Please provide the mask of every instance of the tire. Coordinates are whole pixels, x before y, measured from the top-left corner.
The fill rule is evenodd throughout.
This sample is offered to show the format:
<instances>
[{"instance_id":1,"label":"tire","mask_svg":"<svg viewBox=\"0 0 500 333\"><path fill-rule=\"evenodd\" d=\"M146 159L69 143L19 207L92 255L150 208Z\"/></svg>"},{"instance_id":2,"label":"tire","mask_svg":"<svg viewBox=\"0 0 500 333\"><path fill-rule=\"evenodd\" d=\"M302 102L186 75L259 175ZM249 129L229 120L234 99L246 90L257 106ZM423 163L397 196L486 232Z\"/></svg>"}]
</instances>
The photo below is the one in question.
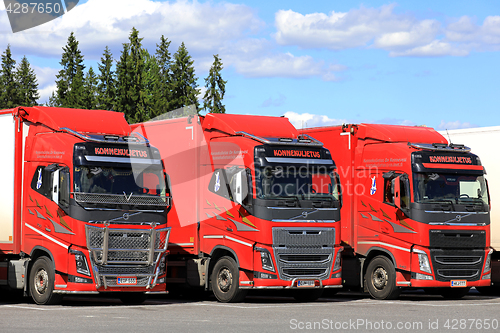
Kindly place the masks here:
<instances>
[{"instance_id":1,"label":"tire","mask_svg":"<svg viewBox=\"0 0 500 333\"><path fill-rule=\"evenodd\" d=\"M467 295L470 289L469 287L465 288L453 288L449 287L451 288L437 288L439 289L439 293L443 298L453 300L460 299Z\"/></svg>"},{"instance_id":2,"label":"tire","mask_svg":"<svg viewBox=\"0 0 500 333\"><path fill-rule=\"evenodd\" d=\"M396 287L396 272L393 264L386 256L376 256L369 264L365 276L365 284L371 296L376 299L383 300L397 299L401 290Z\"/></svg>"},{"instance_id":3,"label":"tire","mask_svg":"<svg viewBox=\"0 0 500 333\"><path fill-rule=\"evenodd\" d=\"M315 301L322 296L323 292L323 288L319 289L314 288L316 289L293 290L292 292L294 299L300 302L311 302Z\"/></svg>"},{"instance_id":4,"label":"tire","mask_svg":"<svg viewBox=\"0 0 500 333\"><path fill-rule=\"evenodd\" d=\"M211 278L211 286L214 294L218 301L225 303L233 303L242 301L245 297L247 293L247 290L243 290L239 288L239 270L234 259L228 256L226 256L219 259L216 263L212 271Z\"/></svg>"},{"instance_id":5,"label":"tire","mask_svg":"<svg viewBox=\"0 0 500 333\"><path fill-rule=\"evenodd\" d=\"M138 305L143 303L147 300L148 296L147 294L139 292L124 292L119 294L119 298L122 302L123 303L127 305Z\"/></svg>"},{"instance_id":6,"label":"tire","mask_svg":"<svg viewBox=\"0 0 500 333\"><path fill-rule=\"evenodd\" d=\"M51 260L45 256L40 256L34 263L31 268L29 278L29 288L31 296L36 303L42 305L51 305L60 303L62 296L61 294L54 294L55 271Z\"/></svg>"}]
</instances>

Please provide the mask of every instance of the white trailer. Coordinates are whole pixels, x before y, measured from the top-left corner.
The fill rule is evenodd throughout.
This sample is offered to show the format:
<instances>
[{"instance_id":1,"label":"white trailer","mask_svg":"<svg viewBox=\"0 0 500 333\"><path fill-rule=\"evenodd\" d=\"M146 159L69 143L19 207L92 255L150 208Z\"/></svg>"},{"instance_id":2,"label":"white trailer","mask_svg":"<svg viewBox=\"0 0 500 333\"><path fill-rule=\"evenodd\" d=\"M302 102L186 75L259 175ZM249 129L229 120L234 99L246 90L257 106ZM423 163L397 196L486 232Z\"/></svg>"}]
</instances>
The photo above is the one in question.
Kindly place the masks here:
<instances>
[{"instance_id":1,"label":"white trailer","mask_svg":"<svg viewBox=\"0 0 500 333\"><path fill-rule=\"evenodd\" d=\"M471 148L471 152L479 156L486 171L490 196L491 212L491 246L495 251L492 256L492 274L491 281L495 289L500 288L500 154L495 153L495 143L500 141L500 126L473 128L443 131L439 132L454 144L463 144Z\"/></svg>"}]
</instances>

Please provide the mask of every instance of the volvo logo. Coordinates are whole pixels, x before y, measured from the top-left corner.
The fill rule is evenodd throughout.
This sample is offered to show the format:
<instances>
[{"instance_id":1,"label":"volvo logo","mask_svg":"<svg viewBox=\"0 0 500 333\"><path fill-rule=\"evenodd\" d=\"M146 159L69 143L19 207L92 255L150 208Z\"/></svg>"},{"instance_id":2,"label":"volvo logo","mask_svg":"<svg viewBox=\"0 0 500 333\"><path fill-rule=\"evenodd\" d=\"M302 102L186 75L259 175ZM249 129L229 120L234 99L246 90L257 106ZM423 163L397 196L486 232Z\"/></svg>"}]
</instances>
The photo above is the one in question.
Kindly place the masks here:
<instances>
[{"instance_id":1,"label":"volvo logo","mask_svg":"<svg viewBox=\"0 0 500 333\"><path fill-rule=\"evenodd\" d=\"M306 211L302 211L300 215L290 218L293 220L294 219L304 218L304 219L308 217L309 215L314 213L319 211L317 210L319 209L315 209L308 212Z\"/></svg>"},{"instance_id":2,"label":"volvo logo","mask_svg":"<svg viewBox=\"0 0 500 333\"><path fill-rule=\"evenodd\" d=\"M457 215L456 218L457 221L460 222L462 218L462 216L461 215Z\"/></svg>"},{"instance_id":3,"label":"volvo logo","mask_svg":"<svg viewBox=\"0 0 500 333\"><path fill-rule=\"evenodd\" d=\"M130 214L126 213L124 213L123 216L123 220L127 221L130 217Z\"/></svg>"}]
</instances>

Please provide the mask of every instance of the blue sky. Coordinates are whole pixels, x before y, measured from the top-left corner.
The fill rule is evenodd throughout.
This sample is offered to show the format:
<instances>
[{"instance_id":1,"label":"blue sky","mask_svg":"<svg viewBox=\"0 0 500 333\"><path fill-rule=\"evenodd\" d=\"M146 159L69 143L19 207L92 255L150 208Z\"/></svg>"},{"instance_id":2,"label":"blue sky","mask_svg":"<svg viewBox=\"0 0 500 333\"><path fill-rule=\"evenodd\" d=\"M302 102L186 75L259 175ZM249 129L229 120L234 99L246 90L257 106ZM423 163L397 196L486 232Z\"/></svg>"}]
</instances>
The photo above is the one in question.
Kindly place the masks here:
<instances>
[{"instance_id":1,"label":"blue sky","mask_svg":"<svg viewBox=\"0 0 500 333\"><path fill-rule=\"evenodd\" d=\"M12 34L4 5L0 3L0 52L9 44L16 60L26 55L37 73L43 101L52 93L61 55L70 33L74 31L87 65L97 70L97 64L105 47L109 46L115 59L119 58L121 50L133 26L138 29L144 45L152 54L162 34L172 42L170 49L172 55L183 41L195 61L196 74L201 88L215 54L219 54L224 64L223 76L228 82L224 101L228 113L287 116L297 127L366 122L430 126L440 130L470 127L500 125L499 105L500 51L500 2L496 1L355 1L316 0L304 1L163 1L141 0L83 0L72 10L58 19L22 32Z\"/></svg>"}]
</instances>

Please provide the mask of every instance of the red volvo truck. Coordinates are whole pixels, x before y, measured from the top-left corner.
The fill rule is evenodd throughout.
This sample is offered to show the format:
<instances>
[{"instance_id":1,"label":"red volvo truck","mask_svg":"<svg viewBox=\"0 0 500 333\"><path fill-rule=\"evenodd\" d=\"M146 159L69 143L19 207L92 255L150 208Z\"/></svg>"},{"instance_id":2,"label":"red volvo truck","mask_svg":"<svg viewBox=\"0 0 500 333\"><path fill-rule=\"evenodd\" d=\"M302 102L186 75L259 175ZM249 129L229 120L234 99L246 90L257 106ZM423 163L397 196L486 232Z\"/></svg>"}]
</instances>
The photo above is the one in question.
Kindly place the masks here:
<instances>
[{"instance_id":1,"label":"red volvo truck","mask_svg":"<svg viewBox=\"0 0 500 333\"><path fill-rule=\"evenodd\" d=\"M398 297L400 290L407 287L424 288L430 293L440 294L448 298L458 298L464 296L471 287L489 286L491 266L489 198L484 169L479 158L463 145L449 144L444 137L431 128L402 126L362 124L305 129L305 133L323 142L332 153L340 175L344 199L341 214L341 238L344 249L342 259L344 286L352 288L363 287L376 299L392 299Z\"/></svg>"},{"instance_id":2,"label":"red volvo truck","mask_svg":"<svg viewBox=\"0 0 500 333\"><path fill-rule=\"evenodd\" d=\"M83 110L47 107L18 107L0 111L0 131L3 161L0 165L0 173L3 177L3 186L0 197L0 284L15 289L23 289L39 304L53 304L58 302L64 294L118 292L122 301L133 303L143 301L145 292L165 292L165 259L169 233L166 223L166 213L170 206L170 198L162 163L158 149L151 147L143 137L133 135L122 113L98 110Z\"/></svg>"},{"instance_id":3,"label":"red volvo truck","mask_svg":"<svg viewBox=\"0 0 500 333\"><path fill-rule=\"evenodd\" d=\"M286 118L257 116L217 114L197 115L182 118L147 122L136 126L136 130L160 150L167 173L170 177L173 200L172 209L169 215L169 225L172 229L170 238L167 283L168 291L185 286L211 289L220 302L236 302L242 300L249 289L291 289L295 298L306 301L317 299L324 288L341 287L339 232L340 202L338 194L339 185L330 153L321 143L306 136L301 136Z\"/></svg>"}]
</instances>

